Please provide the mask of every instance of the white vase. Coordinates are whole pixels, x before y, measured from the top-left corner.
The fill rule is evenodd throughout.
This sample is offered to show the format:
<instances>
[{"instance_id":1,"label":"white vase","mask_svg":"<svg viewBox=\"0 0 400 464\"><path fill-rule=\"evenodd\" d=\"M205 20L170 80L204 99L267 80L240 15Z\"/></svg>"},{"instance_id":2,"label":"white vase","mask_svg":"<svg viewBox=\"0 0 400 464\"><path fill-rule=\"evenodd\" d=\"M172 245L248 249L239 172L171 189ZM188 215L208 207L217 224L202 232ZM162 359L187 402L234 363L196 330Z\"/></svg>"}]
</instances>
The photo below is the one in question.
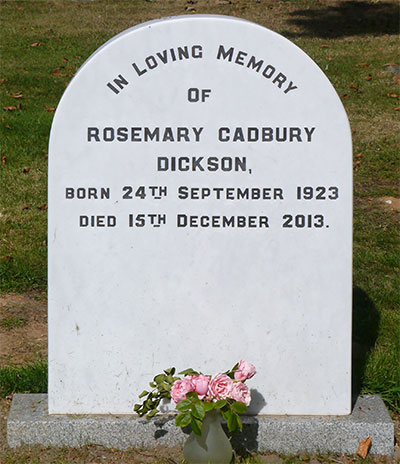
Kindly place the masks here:
<instances>
[{"instance_id":1,"label":"white vase","mask_svg":"<svg viewBox=\"0 0 400 464\"><path fill-rule=\"evenodd\" d=\"M222 427L221 422L221 416L219 411L213 410L206 413L203 421L202 432L200 436L192 432L184 445L183 452L187 464L230 464L233 452L231 444Z\"/></svg>"}]
</instances>

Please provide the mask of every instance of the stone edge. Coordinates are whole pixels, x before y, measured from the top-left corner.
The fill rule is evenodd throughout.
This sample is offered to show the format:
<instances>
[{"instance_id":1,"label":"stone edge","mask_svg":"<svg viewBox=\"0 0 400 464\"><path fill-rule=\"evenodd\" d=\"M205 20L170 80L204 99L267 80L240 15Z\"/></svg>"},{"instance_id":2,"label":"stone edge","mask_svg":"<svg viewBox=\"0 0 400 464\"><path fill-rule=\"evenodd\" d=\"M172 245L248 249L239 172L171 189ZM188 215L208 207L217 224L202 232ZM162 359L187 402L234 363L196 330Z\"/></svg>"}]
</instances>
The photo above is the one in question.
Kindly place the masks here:
<instances>
[{"instance_id":1,"label":"stone edge","mask_svg":"<svg viewBox=\"0 0 400 464\"><path fill-rule=\"evenodd\" d=\"M183 444L190 431L175 426L174 415L160 415L148 421L135 415L49 415L47 411L48 398L47 394L15 394L12 403L7 423L7 444L12 448L25 444L30 445L79 447L91 444L101 445L108 448L125 449L132 447L154 448L158 446L170 447ZM393 456L394 448L394 425L382 400L377 396L364 396L358 398L351 414L346 416L243 416L243 432L232 438L233 447L262 452L269 451L295 454L299 452L322 453L326 452L355 454L360 441L370 436L372 443L370 454Z\"/></svg>"}]
</instances>

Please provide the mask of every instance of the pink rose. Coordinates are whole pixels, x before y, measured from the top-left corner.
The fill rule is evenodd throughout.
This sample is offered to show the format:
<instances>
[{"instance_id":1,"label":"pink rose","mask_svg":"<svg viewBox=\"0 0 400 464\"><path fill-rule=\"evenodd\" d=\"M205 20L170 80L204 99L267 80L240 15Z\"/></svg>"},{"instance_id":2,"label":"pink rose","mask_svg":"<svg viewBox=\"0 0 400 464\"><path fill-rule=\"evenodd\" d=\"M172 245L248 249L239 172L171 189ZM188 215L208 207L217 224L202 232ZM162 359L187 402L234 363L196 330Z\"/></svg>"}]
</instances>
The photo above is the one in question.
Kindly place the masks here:
<instances>
[{"instance_id":1,"label":"pink rose","mask_svg":"<svg viewBox=\"0 0 400 464\"><path fill-rule=\"evenodd\" d=\"M249 362L242 360L239 363L237 370L235 371L234 376L235 380L243 381L244 380L252 378L256 373L256 370L254 365Z\"/></svg>"},{"instance_id":2,"label":"pink rose","mask_svg":"<svg viewBox=\"0 0 400 464\"><path fill-rule=\"evenodd\" d=\"M211 379L209 385L209 392L213 398L218 399L224 399L229 397L232 388L233 382L231 378L224 374L215 374Z\"/></svg>"},{"instance_id":3,"label":"pink rose","mask_svg":"<svg viewBox=\"0 0 400 464\"><path fill-rule=\"evenodd\" d=\"M198 394L200 400L204 399L208 391L209 383L210 380L209 377L203 375L199 375L197 376L193 376L191 377L191 381L194 387L194 391Z\"/></svg>"},{"instance_id":4,"label":"pink rose","mask_svg":"<svg viewBox=\"0 0 400 464\"><path fill-rule=\"evenodd\" d=\"M171 395L172 401L176 404L180 402L181 401L186 399L186 394L189 392L194 391L194 387L189 377L185 377L183 380L179 380L175 381L171 389Z\"/></svg>"},{"instance_id":5,"label":"pink rose","mask_svg":"<svg viewBox=\"0 0 400 464\"><path fill-rule=\"evenodd\" d=\"M234 383L230 394L230 397L235 400L243 403L247 406L249 406L251 399L251 395L247 386L240 382L236 382L238 383Z\"/></svg>"}]
</instances>

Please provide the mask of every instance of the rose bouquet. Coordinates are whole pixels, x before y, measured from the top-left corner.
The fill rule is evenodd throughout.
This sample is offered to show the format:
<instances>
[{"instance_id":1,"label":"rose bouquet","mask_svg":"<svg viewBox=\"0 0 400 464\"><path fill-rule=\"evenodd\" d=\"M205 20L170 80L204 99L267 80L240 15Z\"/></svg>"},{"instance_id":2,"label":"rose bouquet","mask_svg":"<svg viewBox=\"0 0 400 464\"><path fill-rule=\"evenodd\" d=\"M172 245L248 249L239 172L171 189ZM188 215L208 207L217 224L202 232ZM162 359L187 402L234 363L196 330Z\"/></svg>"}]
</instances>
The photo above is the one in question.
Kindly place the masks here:
<instances>
[{"instance_id":1,"label":"rose bouquet","mask_svg":"<svg viewBox=\"0 0 400 464\"><path fill-rule=\"evenodd\" d=\"M144 390L138 398L146 398L142 404L135 404L134 411L140 416L152 417L159 412L158 407L162 399L171 399L178 411L176 418L176 425L183 427L190 425L195 434L200 435L203 422L206 412L219 409L223 417L227 422L229 432L233 433L242 428L242 424L239 415L246 412L251 400L250 392L245 382L256 374L256 369L251 363L241 360L231 370L213 375L205 375L192 369L188 369L178 373L184 377L175 376L175 368L165 369L163 373L155 376L153 381L149 384L152 389L151 391Z\"/></svg>"}]
</instances>

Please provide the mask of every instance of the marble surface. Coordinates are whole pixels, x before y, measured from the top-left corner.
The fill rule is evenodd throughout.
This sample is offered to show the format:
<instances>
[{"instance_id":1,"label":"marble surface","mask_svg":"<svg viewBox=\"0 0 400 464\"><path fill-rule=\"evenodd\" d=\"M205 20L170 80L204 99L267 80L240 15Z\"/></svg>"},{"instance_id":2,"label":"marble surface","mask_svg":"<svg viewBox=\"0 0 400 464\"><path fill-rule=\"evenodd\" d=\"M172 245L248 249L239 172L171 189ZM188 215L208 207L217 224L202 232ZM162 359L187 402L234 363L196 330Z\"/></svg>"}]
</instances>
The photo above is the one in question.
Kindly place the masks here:
<instances>
[{"instance_id":1,"label":"marble surface","mask_svg":"<svg viewBox=\"0 0 400 464\"><path fill-rule=\"evenodd\" d=\"M283 37L254 23L227 17L194 15L144 23L119 34L94 53L71 81L58 106L51 131L49 151L49 411L53 414L130 414L138 396L155 374L173 365L179 370L191 367L210 374L228 369L242 358L255 364L259 373L248 383L254 391L251 412L266 414L350 414L351 395L352 205L352 150L349 124L339 97L322 71L304 52Z\"/></svg>"}]
</instances>

